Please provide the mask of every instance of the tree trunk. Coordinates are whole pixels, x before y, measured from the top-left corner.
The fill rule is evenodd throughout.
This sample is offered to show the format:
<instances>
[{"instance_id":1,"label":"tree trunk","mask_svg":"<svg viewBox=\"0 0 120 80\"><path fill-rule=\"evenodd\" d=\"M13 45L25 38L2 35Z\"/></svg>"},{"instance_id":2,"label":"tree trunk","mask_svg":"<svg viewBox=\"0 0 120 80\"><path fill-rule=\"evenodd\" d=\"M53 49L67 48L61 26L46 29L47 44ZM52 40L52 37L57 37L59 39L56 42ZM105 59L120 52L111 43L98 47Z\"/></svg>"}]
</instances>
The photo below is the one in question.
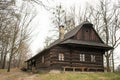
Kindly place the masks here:
<instances>
[{"instance_id":1,"label":"tree trunk","mask_svg":"<svg viewBox=\"0 0 120 80\"><path fill-rule=\"evenodd\" d=\"M113 49L112 51L112 67L114 73L114 60Z\"/></svg>"},{"instance_id":2,"label":"tree trunk","mask_svg":"<svg viewBox=\"0 0 120 80\"><path fill-rule=\"evenodd\" d=\"M2 69L5 69L6 59L6 57L7 53L5 53L3 61Z\"/></svg>"},{"instance_id":3,"label":"tree trunk","mask_svg":"<svg viewBox=\"0 0 120 80\"><path fill-rule=\"evenodd\" d=\"M106 57L107 68L107 72L110 72L109 60L109 56L108 51Z\"/></svg>"},{"instance_id":4,"label":"tree trunk","mask_svg":"<svg viewBox=\"0 0 120 80\"><path fill-rule=\"evenodd\" d=\"M0 68L2 68L3 62L3 52L1 52L1 57L0 64Z\"/></svg>"},{"instance_id":5,"label":"tree trunk","mask_svg":"<svg viewBox=\"0 0 120 80\"><path fill-rule=\"evenodd\" d=\"M21 65L21 55L20 53L18 63L17 67L19 68Z\"/></svg>"},{"instance_id":6,"label":"tree trunk","mask_svg":"<svg viewBox=\"0 0 120 80\"><path fill-rule=\"evenodd\" d=\"M8 66L7 72L10 72L11 63L12 59L12 56L10 56Z\"/></svg>"}]
</instances>

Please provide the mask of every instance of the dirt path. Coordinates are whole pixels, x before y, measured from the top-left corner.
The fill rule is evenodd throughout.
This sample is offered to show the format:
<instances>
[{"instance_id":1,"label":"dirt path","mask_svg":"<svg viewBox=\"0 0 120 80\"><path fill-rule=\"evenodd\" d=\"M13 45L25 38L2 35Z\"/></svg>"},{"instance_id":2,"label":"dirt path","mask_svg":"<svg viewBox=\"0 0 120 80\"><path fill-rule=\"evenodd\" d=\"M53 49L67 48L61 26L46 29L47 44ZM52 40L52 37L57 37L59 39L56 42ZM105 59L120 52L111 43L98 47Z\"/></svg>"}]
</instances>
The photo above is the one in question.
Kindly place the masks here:
<instances>
[{"instance_id":1,"label":"dirt path","mask_svg":"<svg viewBox=\"0 0 120 80\"><path fill-rule=\"evenodd\" d=\"M34 75L30 75L32 76L21 77L16 80L35 80L36 76Z\"/></svg>"},{"instance_id":2,"label":"dirt path","mask_svg":"<svg viewBox=\"0 0 120 80\"><path fill-rule=\"evenodd\" d=\"M11 70L11 72L4 72L0 74L0 80L35 80L35 75L31 73L26 73L21 71L17 69L13 69L15 70Z\"/></svg>"}]
</instances>

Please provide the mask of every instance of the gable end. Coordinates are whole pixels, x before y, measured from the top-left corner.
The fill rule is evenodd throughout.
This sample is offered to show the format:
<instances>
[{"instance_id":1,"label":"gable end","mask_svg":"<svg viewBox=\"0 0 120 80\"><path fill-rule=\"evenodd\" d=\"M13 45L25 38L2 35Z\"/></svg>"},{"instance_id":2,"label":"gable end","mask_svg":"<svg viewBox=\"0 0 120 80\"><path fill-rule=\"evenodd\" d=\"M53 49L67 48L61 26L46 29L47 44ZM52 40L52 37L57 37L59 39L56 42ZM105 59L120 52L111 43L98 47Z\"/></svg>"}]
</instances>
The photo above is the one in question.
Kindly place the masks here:
<instances>
[{"instance_id":1,"label":"gable end","mask_svg":"<svg viewBox=\"0 0 120 80\"><path fill-rule=\"evenodd\" d=\"M74 36L73 38L78 40L87 41L95 42L104 43L98 34L93 27L93 25L91 24L84 24L80 29Z\"/></svg>"}]
</instances>

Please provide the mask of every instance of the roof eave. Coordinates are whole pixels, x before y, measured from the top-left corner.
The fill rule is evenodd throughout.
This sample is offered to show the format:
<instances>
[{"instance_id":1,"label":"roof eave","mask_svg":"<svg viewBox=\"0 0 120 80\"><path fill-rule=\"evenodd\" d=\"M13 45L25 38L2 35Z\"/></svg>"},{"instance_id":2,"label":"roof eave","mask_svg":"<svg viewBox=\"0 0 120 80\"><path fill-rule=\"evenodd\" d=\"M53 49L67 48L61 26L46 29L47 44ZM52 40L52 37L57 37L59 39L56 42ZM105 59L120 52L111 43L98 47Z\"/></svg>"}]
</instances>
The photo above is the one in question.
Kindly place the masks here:
<instances>
[{"instance_id":1,"label":"roof eave","mask_svg":"<svg viewBox=\"0 0 120 80\"><path fill-rule=\"evenodd\" d=\"M67 44L70 45L74 45L72 44L77 45L79 45L79 47L91 47L95 48L104 49L106 51L113 49L115 49L113 47L109 46L104 46L92 45L80 44L68 43L60 43L63 45Z\"/></svg>"}]
</instances>

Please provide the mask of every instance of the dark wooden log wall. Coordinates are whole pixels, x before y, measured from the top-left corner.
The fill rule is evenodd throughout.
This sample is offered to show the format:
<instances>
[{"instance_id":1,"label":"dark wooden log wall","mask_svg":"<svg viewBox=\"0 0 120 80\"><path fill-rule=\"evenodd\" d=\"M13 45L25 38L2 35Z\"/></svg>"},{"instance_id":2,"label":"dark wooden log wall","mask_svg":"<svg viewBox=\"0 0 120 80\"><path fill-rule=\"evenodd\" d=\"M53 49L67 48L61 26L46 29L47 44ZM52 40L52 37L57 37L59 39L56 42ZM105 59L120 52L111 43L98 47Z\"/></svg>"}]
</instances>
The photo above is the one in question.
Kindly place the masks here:
<instances>
[{"instance_id":1,"label":"dark wooden log wall","mask_svg":"<svg viewBox=\"0 0 120 80\"><path fill-rule=\"evenodd\" d=\"M60 69L64 66L77 67L96 67L103 68L103 57L104 51L102 50L97 49L95 50L96 49L84 48L77 48L79 49L74 48L76 49L64 47L55 47L51 49L50 52L50 56L51 60L50 58L51 68L54 69ZM58 57L59 53L64 53L64 61L59 61ZM81 54L85 54L85 61L81 62L83 61L80 61L80 57L79 55ZM91 55L95 55L96 57L96 62L91 62Z\"/></svg>"},{"instance_id":2,"label":"dark wooden log wall","mask_svg":"<svg viewBox=\"0 0 120 80\"><path fill-rule=\"evenodd\" d=\"M42 70L46 69L50 70L51 69L57 69L62 70L64 66L75 67L86 67L99 68L103 68L103 55L105 51L103 50L98 49L86 48L81 47L77 48L70 47L63 45L65 46L59 47L61 46L56 46L47 51L43 52L42 53L37 55L36 57L29 61L28 66L29 64L29 69L33 69L31 68L34 67L37 69L42 69ZM63 53L64 55L64 61L59 61L59 53ZM80 61L80 54L85 54L85 61ZM91 55L95 55L96 56L95 59L96 57L96 62L91 62ZM42 61L42 56L44 55L45 62L43 64ZM33 61L35 61L35 66L33 65Z\"/></svg>"},{"instance_id":3,"label":"dark wooden log wall","mask_svg":"<svg viewBox=\"0 0 120 80\"><path fill-rule=\"evenodd\" d=\"M61 69L62 66L70 66L70 61L69 63L70 59L70 54L69 56L70 50L68 48L64 47L64 48L57 46L53 48L50 50L50 55L51 61L50 59L51 63L51 69ZM59 61L58 56L59 58L59 53L63 53L64 55L64 61Z\"/></svg>"},{"instance_id":4,"label":"dark wooden log wall","mask_svg":"<svg viewBox=\"0 0 120 80\"><path fill-rule=\"evenodd\" d=\"M48 51L44 51L36 56L32 59L29 61L28 62L28 69L32 69L34 67L37 69L49 69L50 65L50 58L49 49ZM42 56L44 56L44 63L42 63Z\"/></svg>"},{"instance_id":5,"label":"dark wooden log wall","mask_svg":"<svg viewBox=\"0 0 120 80\"><path fill-rule=\"evenodd\" d=\"M35 57L36 64L35 68L36 66L36 69L44 69L42 68L47 69L50 67L50 56L49 51L44 51L46 52L43 52ZM42 63L42 56L44 56L44 63Z\"/></svg>"}]
</instances>

